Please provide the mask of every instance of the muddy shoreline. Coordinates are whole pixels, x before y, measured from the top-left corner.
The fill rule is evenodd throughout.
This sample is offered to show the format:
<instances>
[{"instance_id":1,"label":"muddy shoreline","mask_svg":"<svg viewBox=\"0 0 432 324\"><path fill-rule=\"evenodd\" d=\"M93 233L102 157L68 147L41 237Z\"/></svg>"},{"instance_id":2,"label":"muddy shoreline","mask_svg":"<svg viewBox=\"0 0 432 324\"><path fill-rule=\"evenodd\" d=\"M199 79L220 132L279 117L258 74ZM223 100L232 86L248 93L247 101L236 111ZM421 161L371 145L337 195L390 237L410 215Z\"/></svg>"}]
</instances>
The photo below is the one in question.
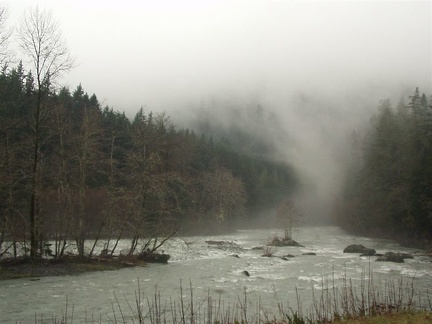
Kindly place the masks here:
<instances>
[{"instance_id":1,"label":"muddy shoreline","mask_svg":"<svg viewBox=\"0 0 432 324\"><path fill-rule=\"evenodd\" d=\"M69 256L61 259L38 259L22 258L10 260L4 260L0 261L0 280L4 280L25 278L29 278L35 280L39 277L78 275L86 272L95 271L103 271L116 270L133 266L146 266L145 262L136 259L132 260L120 260L117 258L84 258L84 259L73 256Z\"/></svg>"}]
</instances>

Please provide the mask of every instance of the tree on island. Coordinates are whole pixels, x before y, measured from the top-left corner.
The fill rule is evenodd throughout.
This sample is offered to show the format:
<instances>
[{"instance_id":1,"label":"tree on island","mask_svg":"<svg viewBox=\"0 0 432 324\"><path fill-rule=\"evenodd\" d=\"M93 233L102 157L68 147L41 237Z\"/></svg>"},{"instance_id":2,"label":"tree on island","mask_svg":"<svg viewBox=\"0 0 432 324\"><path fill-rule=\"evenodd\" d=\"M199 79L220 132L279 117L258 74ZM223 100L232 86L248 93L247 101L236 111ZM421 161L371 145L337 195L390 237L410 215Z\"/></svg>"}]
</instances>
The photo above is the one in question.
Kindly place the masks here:
<instances>
[{"instance_id":1,"label":"tree on island","mask_svg":"<svg viewBox=\"0 0 432 324\"><path fill-rule=\"evenodd\" d=\"M269 245L274 246L301 246L300 244L292 239L293 235L292 231L294 226L297 224L302 216L301 210L297 207L292 199L288 197L281 202L276 212L276 218L277 222L284 230L284 236L282 240L277 237L275 237Z\"/></svg>"}]
</instances>

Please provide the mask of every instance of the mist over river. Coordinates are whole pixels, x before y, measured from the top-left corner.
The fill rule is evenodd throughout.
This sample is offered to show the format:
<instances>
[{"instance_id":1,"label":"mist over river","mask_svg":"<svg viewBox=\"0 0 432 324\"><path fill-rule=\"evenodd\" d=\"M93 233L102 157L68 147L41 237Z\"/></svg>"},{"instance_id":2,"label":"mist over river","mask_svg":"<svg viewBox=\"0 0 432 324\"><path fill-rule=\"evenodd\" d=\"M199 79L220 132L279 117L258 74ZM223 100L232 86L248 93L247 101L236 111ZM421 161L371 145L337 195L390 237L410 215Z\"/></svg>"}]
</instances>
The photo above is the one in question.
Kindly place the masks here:
<instances>
[{"instance_id":1,"label":"mist over river","mask_svg":"<svg viewBox=\"0 0 432 324\"><path fill-rule=\"evenodd\" d=\"M283 236L283 231L277 229L255 230L240 230L229 235L176 238L163 245L164 252L170 254L171 258L168 264L149 264L145 267L132 267L114 271L94 272L71 276L45 277L38 279L20 279L0 281L0 323L35 323L51 323L55 319L61 319L68 311L68 317L73 316L73 323L128 321L132 313L128 303L134 308L139 285L142 303L148 304L147 297L151 300L157 295L163 306L191 299L191 286L194 304L204 308L209 305L209 299L227 308L242 304L253 310L259 308L278 315L278 305L297 310L297 293L300 298L304 311L312 305L312 297L324 289L343 286L344 280L349 279L354 287L359 287L369 279L369 269L373 274L373 283L378 287L384 287L394 281L402 280L415 288L415 300L427 304L427 292L432 289L432 259L427 256L415 255L413 259L406 259L404 263L375 262L376 257L361 257L357 254L343 253L343 249L350 244L362 244L382 254L389 251L415 253L419 250L402 247L393 241L352 236L336 227L300 227L293 230L294 239L305 247L277 247L272 250L274 257L262 257L263 250L253 248L265 246L275 235ZM209 240L230 242L223 245L207 244ZM285 259L279 258L289 254L295 256ZM303 255L312 252L317 255ZM125 318L121 317L120 307ZM250 276L244 274L245 269Z\"/></svg>"}]
</instances>

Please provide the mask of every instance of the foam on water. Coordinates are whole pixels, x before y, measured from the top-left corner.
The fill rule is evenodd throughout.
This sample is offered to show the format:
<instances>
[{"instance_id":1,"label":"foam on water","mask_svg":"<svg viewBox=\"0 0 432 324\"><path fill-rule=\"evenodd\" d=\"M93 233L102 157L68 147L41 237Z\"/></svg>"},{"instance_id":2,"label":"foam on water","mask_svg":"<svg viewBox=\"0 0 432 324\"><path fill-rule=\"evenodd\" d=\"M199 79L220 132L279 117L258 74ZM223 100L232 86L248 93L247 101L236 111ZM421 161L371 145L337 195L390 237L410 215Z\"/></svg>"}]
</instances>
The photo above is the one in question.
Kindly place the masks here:
<instances>
[{"instance_id":1,"label":"foam on water","mask_svg":"<svg viewBox=\"0 0 432 324\"><path fill-rule=\"evenodd\" d=\"M336 227L302 227L295 231L295 240L306 247L278 247L273 249L273 253L276 257L269 258L261 256L264 251L252 249L258 246L263 246L274 236L281 233L276 230L243 230L230 235L178 238L169 242L163 246L164 252L172 255L168 265L151 264L143 268L135 267L114 271L88 273L77 276L41 278L37 281L31 281L27 279L0 281L0 312L5 322L34 322L35 314L44 314L44 318L61 315L65 308L66 298L69 306L74 305L75 321L80 322L79 316L83 314L93 315L98 318L102 314L102 321L113 315L113 304L118 303L128 311L128 303L134 303L139 279L141 292L146 296L151 296L156 292L164 299L173 299L190 296L190 286L193 286L194 298L205 300L209 294L214 294L214 300L222 297L225 303L236 304L245 292L251 303L259 301L269 307L278 302L296 304L296 292L301 292L301 298L306 302L311 301L311 289L329 289L333 287L341 287L347 279L356 285L369 278L369 272L373 273L377 282L382 282L386 279L402 277L410 280L415 279L422 289L431 289L431 258L425 256L417 257L402 264L382 262L374 262L375 257L361 257L357 254L349 254L341 252L349 244L362 244L381 253L389 251L412 253L414 250L403 248L391 241L370 239L348 235ZM211 240L228 242L220 246L205 243ZM121 249L127 249L128 241L120 242ZM295 256L282 261L281 257L290 254ZM315 256L302 254L314 251ZM243 270L247 270L250 276L244 275Z\"/></svg>"}]
</instances>

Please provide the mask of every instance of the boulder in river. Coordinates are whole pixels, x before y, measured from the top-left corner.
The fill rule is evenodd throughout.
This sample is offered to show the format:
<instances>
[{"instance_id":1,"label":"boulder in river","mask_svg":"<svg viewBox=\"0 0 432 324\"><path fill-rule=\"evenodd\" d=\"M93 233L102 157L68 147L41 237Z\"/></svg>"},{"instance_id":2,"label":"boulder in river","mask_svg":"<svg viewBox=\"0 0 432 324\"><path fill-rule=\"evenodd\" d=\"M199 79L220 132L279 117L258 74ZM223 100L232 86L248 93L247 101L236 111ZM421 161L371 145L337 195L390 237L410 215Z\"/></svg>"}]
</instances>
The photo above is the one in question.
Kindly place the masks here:
<instances>
[{"instance_id":1,"label":"boulder in river","mask_svg":"<svg viewBox=\"0 0 432 324\"><path fill-rule=\"evenodd\" d=\"M343 253L359 253L363 256L372 256L376 254L376 250L371 248L368 248L360 244L354 244L346 247L343 251Z\"/></svg>"},{"instance_id":2,"label":"boulder in river","mask_svg":"<svg viewBox=\"0 0 432 324\"><path fill-rule=\"evenodd\" d=\"M146 251L141 252L138 257L141 260L151 263L167 263L170 258L170 255L162 253L154 252L148 250L144 250Z\"/></svg>"},{"instance_id":3,"label":"boulder in river","mask_svg":"<svg viewBox=\"0 0 432 324\"><path fill-rule=\"evenodd\" d=\"M387 262L393 262L400 263L404 263L404 259L413 259L413 256L409 254L405 253L387 252L385 254L377 258L376 261Z\"/></svg>"},{"instance_id":4,"label":"boulder in river","mask_svg":"<svg viewBox=\"0 0 432 324\"><path fill-rule=\"evenodd\" d=\"M304 246L293 240L289 238L284 238L280 239L276 237L272 239L272 241L267 245L271 246L275 246L279 247L284 246L305 247Z\"/></svg>"},{"instance_id":5,"label":"boulder in river","mask_svg":"<svg viewBox=\"0 0 432 324\"><path fill-rule=\"evenodd\" d=\"M250 275L248 271L247 270L243 270L245 271L242 271L242 275L243 274L249 277Z\"/></svg>"},{"instance_id":6,"label":"boulder in river","mask_svg":"<svg viewBox=\"0 0 432 324\"><path fill-rule=\"evenodd\" d=\"M226 241L214 240L208 240L204 241L208 244L213 245L225 245L230 243Z\"/></svg>"},{"instance_id":7,"label":"boulder in river","mask_svg":"<svg viewBox=\"0 0 432 324\"><path fill-rule=\"evenodd\" d=\"M264 250L264 246L254 246L256 247L252 247L251 250Z\"/></svg>"}]
</instances>

